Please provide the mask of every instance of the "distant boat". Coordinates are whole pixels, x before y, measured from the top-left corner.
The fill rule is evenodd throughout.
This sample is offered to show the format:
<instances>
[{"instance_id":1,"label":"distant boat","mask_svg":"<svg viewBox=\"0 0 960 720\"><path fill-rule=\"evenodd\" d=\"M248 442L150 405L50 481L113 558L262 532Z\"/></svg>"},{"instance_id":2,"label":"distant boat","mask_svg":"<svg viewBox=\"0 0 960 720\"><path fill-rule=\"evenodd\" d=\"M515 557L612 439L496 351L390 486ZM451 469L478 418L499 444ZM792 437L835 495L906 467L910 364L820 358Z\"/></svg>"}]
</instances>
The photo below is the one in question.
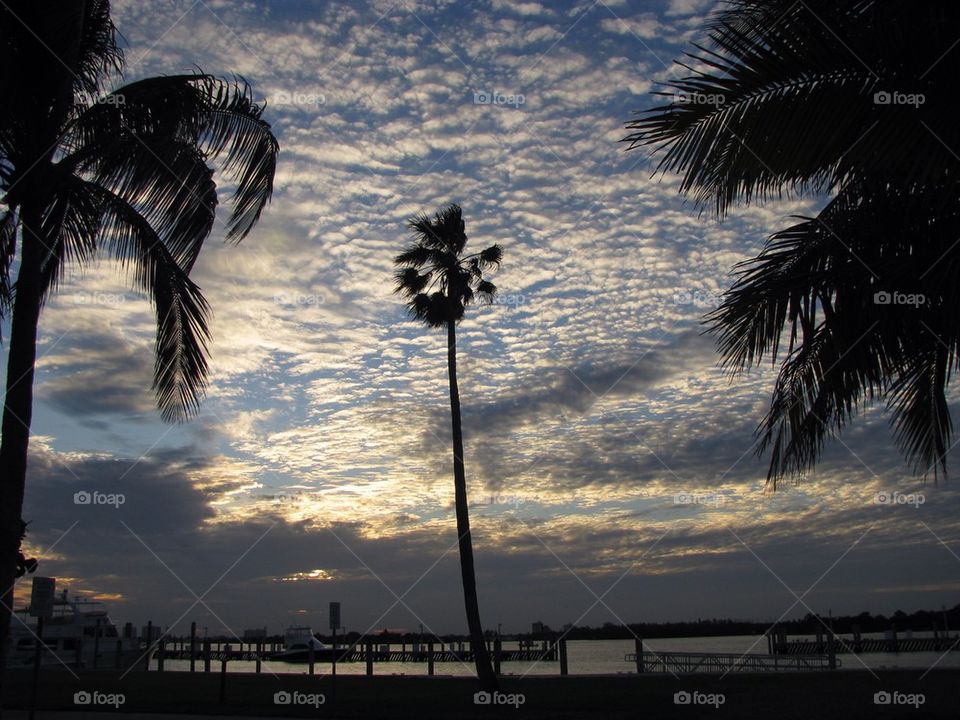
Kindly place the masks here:
<instances>
[{"instance_id":1,"label":"distant boat","mask_svg":"<svg viewBox=\"0 0 960 720\"><path fill-rule=\"evenodd\" d=\"M284 640L284 651L271 655L270 659L279 661L295 663L309 663L311 646L313 649L314 660L319 661L322 656L328 656L333 649L323 643L315 637L311 627L305 626L293 626L286 629Z\"/></svg>"},{"instance_id":2,"label":"distant boat","mask_svg":"<svg viewBox=\"0 0 960 720\"><path fill-rule=\"evenodd\" d=\"M103 603L78 596L71 596L66 589L54 598L52 617L45 619L42 642L46 648L41 657L41 663L46 666L62 666L90 668L95 666L103 668L127 667L142 655L139 638L119 638L116 627L109 618ZM30 607L16 609L11 620L11 641L7 662L9 668L28 668L33 666L36 647L37 618L30 616Z\"/></svg>"}]
</instances>

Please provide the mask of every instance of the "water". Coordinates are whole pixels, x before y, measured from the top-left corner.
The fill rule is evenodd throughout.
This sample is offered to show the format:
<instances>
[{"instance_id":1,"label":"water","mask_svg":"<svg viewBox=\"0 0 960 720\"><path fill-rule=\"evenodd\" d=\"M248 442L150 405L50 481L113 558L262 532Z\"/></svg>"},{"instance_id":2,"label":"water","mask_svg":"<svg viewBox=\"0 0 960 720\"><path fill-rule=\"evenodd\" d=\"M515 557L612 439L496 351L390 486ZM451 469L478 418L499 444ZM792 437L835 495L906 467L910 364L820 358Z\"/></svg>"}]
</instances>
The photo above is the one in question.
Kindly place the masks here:
<instances>
[{"instance_id":1,"label":"water","mask_svg":"<svg viewBox=\"0 0 960 720\"><path fill-rule=\"evenodd\" d=\"M634 640L568 640L568 665L570 674L629 674L635 672L634 663L623 660L625 655L634 652ZM916 669L921 672L935 664L939 668L960 668L960 649L945 654L941 652L893 653L840 654L841 670L886 669ZM644 640L644 650L656 652L753 653L764 654L768 651L766 638L762 636L721 636L723 637L667 638ZM502 663L503 675L559 675L559 661ZM374 675L427 675L427 663L404 663L378 662L374 664ZM262 661L262 672L268 674L308 674L308 665L268 661ZM470 676L474 673L471 663L436 662L435 675ZM364 662L338 663L337 673L344 675L364 675L367 669ZM233 661L228 664L228 672L255 673L256 666L254 661ZM189 671L189 660L165 660L165 671ZM329 674L329 664L316 663L316 675ZM863 633L864 638L883 638L883 633ZM504 649L516 649L516 643L503 642ZM211 662L211 671L219 671L219 663ZM198 672L203 670L202 659L196 665ZM931 636L924 633L914 633L914 637ZM156 659L151 661L151 669L156 669ZM400 649L397 643L391 649Z\"/></svg>"}]
</instances>

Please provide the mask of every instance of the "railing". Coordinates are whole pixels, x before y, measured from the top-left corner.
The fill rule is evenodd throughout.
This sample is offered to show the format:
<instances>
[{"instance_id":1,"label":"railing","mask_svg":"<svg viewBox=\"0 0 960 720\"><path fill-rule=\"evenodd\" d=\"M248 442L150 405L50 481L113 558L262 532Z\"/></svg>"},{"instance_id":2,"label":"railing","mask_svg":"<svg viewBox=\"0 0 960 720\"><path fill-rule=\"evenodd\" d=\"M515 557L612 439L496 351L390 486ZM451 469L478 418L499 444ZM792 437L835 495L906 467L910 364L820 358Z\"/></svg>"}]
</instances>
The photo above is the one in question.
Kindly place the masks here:
<instances>
[{"instance_id":1,"label":"railing","mask_svg":"<svg viewBox=\"0 0 960 720\"><path fill-rule=\"evenodd\" d=\"M639 662L636 653L625 654L625 662L636 663L641 672L683 673L709 672L707 673L746 672L817 671L831 669L830 658L826 655L776 655L708 653L656 652L645 651L641 655ZM835 662L835 667L841 666L838 658Z\"/></svg>"}]
</instances>

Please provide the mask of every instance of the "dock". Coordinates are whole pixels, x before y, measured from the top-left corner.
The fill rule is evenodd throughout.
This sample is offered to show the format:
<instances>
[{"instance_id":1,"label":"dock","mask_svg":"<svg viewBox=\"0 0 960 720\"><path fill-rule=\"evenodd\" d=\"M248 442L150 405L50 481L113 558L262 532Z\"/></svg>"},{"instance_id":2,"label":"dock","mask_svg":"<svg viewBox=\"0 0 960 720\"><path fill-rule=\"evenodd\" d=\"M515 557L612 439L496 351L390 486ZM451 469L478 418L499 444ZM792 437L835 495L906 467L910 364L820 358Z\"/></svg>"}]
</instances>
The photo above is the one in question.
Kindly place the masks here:
<instances>
[{"instance_id":1,"label":"dock","mask_svg":"<svg viewBox=\"0 0 960 720\"><path fill-rule=\"evenodd\" d=\"M454 662L473 663L474 653L471 649L435 648L425 644L419 649L383 649L373 646L353 645L345 648L318 650L314 652L314 660L318 663L330 663L335 654L338 663L367 661L401 663ZM190 645L161 643L156 649L155 657L167 660L203 660L208 656L213 662L271 660L275 651L268 647L246 646L228 643L206 650L197 646L191 652ZM557 646L550 646L545 649L499 649L500 662L533 662L557 660ZM490 650L491 655L498 651Z\"/></svg>"},{"instance_id":2,"label":"dock","mask_svg":"<svg viewBox=\"0 0 960 720\"><path fill-rule=\"evenodd\" d=\"M896 637L879 639L845 638L837 636L833 642L835 652L839 654L927 652L940 652L960 650L960 636L929 638L910 638ZM828 652L829 642L824 640L794 640L775 644L775 652L780 655L790 656L795 655L804 655Z\"/></svg>"},{"instance_id":3,"label":"dock","mask_svg":"<svg viewBox=\"0 0 960 720\"><path fill-rule=\"evenodd\" d=\"M276 657L285 648L279 638L248 641L209 638L199 639L195 637L189 638L160 637L144 656L156 658L158 671L163 671L166 660L179 660L190 661L191 672L200 664L207 673L215 663L224 667L231 662L242 661L255 662L258 674L264 660L309 665L311 675L315 665L338 663L366 663L368 674L372 674L375 663L407 663L426 664L430 675L434 674L435 663L474 663L474 654L468 642L430 641L393 644L362 640L336 648L328 647L304 653L293 660ZM488 643L488 650L496 668L507 662L560 662L562 674L566 674L566 640L560 638L555 640L531 641L521 642L518 648L503 648L501 640L496 639Z\"/></svg>"},{"instance_id":4,"label":"dock","mask_svg":"<svg viewBox=\"0 0 960 720\"><path fill-rule=\"evenodd\" d=\"M833 659L827 655L813 654L785 656L758 654L667 652L645 651L639 654L633 653L625 655L625 661L635 663L640 673L664 673L679 674L703 672L708 673L812 671L821 671L835 668L841 666L839 660Z\"/></svg>"}]
</instances>

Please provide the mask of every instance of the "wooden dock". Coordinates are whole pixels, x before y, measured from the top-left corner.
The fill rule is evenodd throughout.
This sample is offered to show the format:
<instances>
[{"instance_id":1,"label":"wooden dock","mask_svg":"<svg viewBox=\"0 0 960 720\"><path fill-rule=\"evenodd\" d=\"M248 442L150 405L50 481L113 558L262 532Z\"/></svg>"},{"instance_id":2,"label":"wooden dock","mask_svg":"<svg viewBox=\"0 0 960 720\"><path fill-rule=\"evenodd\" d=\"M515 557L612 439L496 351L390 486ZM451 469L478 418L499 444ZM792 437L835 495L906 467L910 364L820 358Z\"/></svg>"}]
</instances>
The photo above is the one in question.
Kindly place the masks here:
<instances>
[{"instance_id":1,"label":"wooden dock","mask_svg":"<svg viewBox=\"0 0 960 720\"><path fill-rule=\"evenodd\" d=\"M912 638L896 637L879 639L843 638L838 636L833 640L834 652L838 654L845 653L895 653L918 652L943 652L951 650L956 651L960 650L960 636L929 638ZM775 644L774 649L776 654L789 656L828 653L830 643L826 640L794 640Z\"/></svg>"},{"instance_id":2,"label":"wooden dock","mask_svg":"<svg viewBox=\"0 0 960 720\"><path fill-rule=\"evenodd\" d=\"M627 654L624 658L626 662L636 663L639 672L680 674L703 672L709 673L756 672L819 671L838 668L840 663L826 655L815 654L786 656L755 654L664 652L643 651L639 656L635 653Z\"/></svg>"},{"instance_id":3,"label":"wooden dock","mask_svg":"<svg viewBox=\"0 0 960 720\"><path fill-rule=\"evenodd\" d=\"M466 643L405 643L398 649L389 645L366 642L353 644L334 650L330 648L314 650L312 661L318 664L331 663L335 658L338 663L365 662L369 664L386 662L395 663L472 663L475 655ZM247 661L261 662L270 660L292 662L276 657L283 649L282 643L273 641L246 642L217 640L210 641L204 640L191 643L189 639L165 638L154 644L153 654L161 668L165 660L192 660L196 663ZM559 644L555 642L529 643L525 647L506 649L498 642L492 642L488 650L492 658L499 662L551 662L560 660ZM310 660L305 653L302 658L292 661L298 664L307 664Z\"/></svg>"},{"instance_id":4,"label":"wooden dock","mask_svg":"<svg viewBox=\"0 0 960 720\"><path fill-rule=\"evenodd\" d=\"M335 654L337 663L348 662L365 662L370 658L373 662L414 663L441 662L473 663L473 651L468 649L458 650L451 649L387 650L373 649L368 652L365 647L355 646L338 650L334 653L332 649L315 651L314 660L318 663L330 663ZM259 651L255 648L235 648L228 645L210 651L209 656L212 661L262 661L274 659L272 652ZM499 654L501 662L524 662L557 661L557 649L552 647L545 650L500 650ZM201 649L178 648L165 647L157 647L155 656L168 660L190 660L191 656L198 661L204 660L207 654Z\"/></svg>"}]
</instances>

